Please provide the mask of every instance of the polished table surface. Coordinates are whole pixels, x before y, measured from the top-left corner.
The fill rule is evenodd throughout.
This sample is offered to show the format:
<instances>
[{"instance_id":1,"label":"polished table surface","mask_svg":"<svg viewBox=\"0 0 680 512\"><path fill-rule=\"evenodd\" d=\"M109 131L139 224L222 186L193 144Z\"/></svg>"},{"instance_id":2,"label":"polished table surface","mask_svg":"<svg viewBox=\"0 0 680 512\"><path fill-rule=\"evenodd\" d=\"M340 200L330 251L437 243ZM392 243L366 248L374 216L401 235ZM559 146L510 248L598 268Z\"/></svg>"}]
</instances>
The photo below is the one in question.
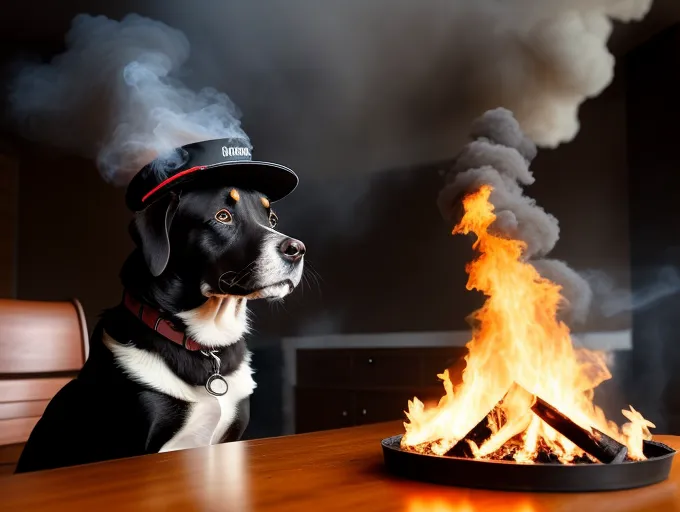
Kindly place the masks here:
<instances>
[{"instance_id":1,"label":"polished table surface","mask_svg":"<svg viewBox=\"0 0 680 512\"><path fill-rule=\"evenodd\" d=\"M0 511L62 510L91 512L149 510L215 511L309 511L469 512L486 511L519 512L559 511L596 512L680 511L680 463L676 460L669 481L636 490L603 493L557 494L509 493L439 486L403 480L387 475L383 468L380 440L403 431L400 423L388 423L317 433L234 443L21 475L0 478ZM680 449L680 437L659 436L655 439Z\"/></svg>"}]
</instances>

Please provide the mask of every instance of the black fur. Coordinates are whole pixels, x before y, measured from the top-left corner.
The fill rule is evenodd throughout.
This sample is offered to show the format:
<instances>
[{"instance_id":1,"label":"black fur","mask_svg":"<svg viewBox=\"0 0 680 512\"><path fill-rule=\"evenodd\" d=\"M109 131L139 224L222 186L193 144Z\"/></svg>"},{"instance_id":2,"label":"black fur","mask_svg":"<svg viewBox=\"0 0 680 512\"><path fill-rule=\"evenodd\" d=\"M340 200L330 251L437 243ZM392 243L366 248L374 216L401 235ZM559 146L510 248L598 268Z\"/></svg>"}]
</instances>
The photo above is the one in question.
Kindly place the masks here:
<instances>
[{"instance_id":1,"label":"black fur","mask_svg":"<svg viewBox=\"0 0 680 512\"><path fill-rule=\"evenodd\" d=\"M118 342L157 354L175 374L188 384L202 387L214 369L212 360L200 352L191 352L159 335L121 305L104 312L91 337L89 358L77 377L56 394L33 431L18 463L17 473L93 462L157 452L182 426L188 414L189 404L131 380L116 364L112 354L102 342L104 331ZM238 202L229 196L230 188L218 188L207 184L180 196L172 194L155 203L137 215L131 226L131 234L137 246L122 268L121 280L125 288L140 301L163 312L164 316L179 328L185 328L177 313L198 308L207 300L200 289L205 282L213 292L245 295L262 287L261 278L253 272L253 264L261 254L263 239L273 235L267 229L272 213L263 203L259 193L240 190ZM241 340L219 349L217 353L221 360L220 373L227 376L238 368L247 353L245 342ZM249 421L249 397L240 402L236 418L222 437L222 442L240 439ZM301 261L288 257L281 248L282 268L292 272ZM231 213L234 222L226 226L214 217L223 208ZM289 238L280 235L281 244Z\"/></svg>"}]
</instances>

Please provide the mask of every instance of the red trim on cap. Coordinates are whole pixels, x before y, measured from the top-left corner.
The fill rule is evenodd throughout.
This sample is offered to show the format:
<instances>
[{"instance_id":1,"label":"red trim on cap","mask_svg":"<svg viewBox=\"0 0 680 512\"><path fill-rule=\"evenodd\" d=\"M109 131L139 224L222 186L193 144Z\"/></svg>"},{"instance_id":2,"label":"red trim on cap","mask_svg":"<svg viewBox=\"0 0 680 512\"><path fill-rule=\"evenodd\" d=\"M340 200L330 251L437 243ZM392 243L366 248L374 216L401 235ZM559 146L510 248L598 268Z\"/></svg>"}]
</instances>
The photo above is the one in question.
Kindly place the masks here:
<instances>
[{"instance_id":1,"label":"red trim on cap","mask_svg":"<svg viewBox=\"0 0 680 512\"><path fill-rule=\"evenodd\" d=\"M190 337L187 337L185 333L176 329L170 322L162 318L160 312L153 308L142 304L126 291L124 295L123 303L130 311L154 331L171 341L191 351L208 350Z\"/></svg>"},{"instance_id":2,"label":"red trim on cap","mask_svg":"<svg viewBox=\"0 0 680 512\"><path fill-rule=\"evenodd\" d=\"M190 174L196 171L205 169L208 166L195 166L180 172L168 178L163 181L142 197L142 202L144 202L152 195L170 183L176 180L185 175Z\"/></svg>"}]
</instances>

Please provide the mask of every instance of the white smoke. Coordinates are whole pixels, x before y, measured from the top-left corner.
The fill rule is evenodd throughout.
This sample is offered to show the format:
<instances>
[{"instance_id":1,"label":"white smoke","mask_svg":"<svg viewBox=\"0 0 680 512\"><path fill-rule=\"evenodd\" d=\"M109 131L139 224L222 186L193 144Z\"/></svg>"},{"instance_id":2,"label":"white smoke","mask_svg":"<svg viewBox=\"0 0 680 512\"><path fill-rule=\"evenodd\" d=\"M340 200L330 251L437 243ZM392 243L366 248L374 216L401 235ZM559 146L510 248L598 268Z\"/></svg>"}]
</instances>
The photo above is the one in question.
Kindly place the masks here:
<instances>
[{"instance_id":1,"label":"white smoke","mask_svg":"<svg viewBox=\"0 0 680 512\"><path fill-rule=\"evenodd\" d=\"M631 290L617 287L611 277L603 272L596 270L588 270L581 273L590 285L596 300L595 305L605 317L612 317L624 312L646 308L653 306L670 296L680 293L680 274L676 268L671 266L666 266L656 269L647 269L647 282L634 293Z\"/></svg>"},{"instance_id":2,"label":"white smoke","mask_svg":"<svg viewBox=\"0 0 680 512\"><path fill-rule=\"evenodd\" d=\"M651 0L350 0L320 4L307 0L272 0L264 10L257 2L202 3L201 9L180 0L167 0L158 5L158 13L199 41L205 71L216 79L221 71L210 67L213 62L224 62L233 74L252 76L238 85L229 77L229 89L249 117L267 118L257 130L276 146L276 155L292 163L326 173L384 169L450 158L462 142L472 119L485 111L501 105L513 111L527 134L541 146L552 147L571 140L579 130L578 107L586 99L596 96L613 80L614 60L606 45L614 23L641 19L650 8ZM264 91L267 83L265 102L252 89Z\"/></svg>"},{"instance_id":3,"label":"white smoke","mask_svg":"<svg viewBox=\"0 0 680 512\"><path fill-rule=\"evenodd\" d=\"M173 148L196 141L225 137L247 138L240 125L240 113L227 95L211 88L192 91L179 80L190 53L190 44L183 33L160 22L136 15L128 15L119 22L100 16L78 15L73 20L71 28L66 37L66 51L52 59L49 64L34 63L21 65L11 85L9 101L11 112L20 130L26 137L51 144L96 160L100 171L106 180L124 186L140 168L158 156L171 155Z\"/></svg>"},{"instance_id":4,"label":"white smoke","mask_svg":"<svg viewBox=\"0 0 680 512\"><path fill-rule=\"evenodd\" d=\"M190 76L196 82L212 84L233 94L258 130L258 136L282 161L328 173L409 165L451 157L473 117L500 104L514 112L526 133L541 146L554 146L572 139L578 131L578 107L584 100L600 93L612 79L615 60L606 47L614 21L640 20L649 9L652 0L420 0L349 0L322 5L306 0L271 1L265 9L256 2L205 2L198 6L183 0L140 1L139 7L187 33L193 47ZM155 154L189 140L242 134L237 110L227 96L210 89L194 92L177 81L188 76L189 41L183 34L162 23L131 15L121 22L83 15L76 17L67 38L67 51L48 64L25 66L15 79L9 106L25 136L97 158L106 178L120 183Z\"/></svg>"},{"instance_id":5,"label":"white smoke","mask_svg":"<svg viewBox=\"0 0 680 512\"><path fill-rule=\"evenodd\" d=\"M539 2L528 0L501 3L478 3L479 10L494 13L493 35L486 39L484 31L474 39L483 50L474 56L488 58L491 65L473 68L472 73L477 79L470 82L477 87L476 96L487 109L489 100L506 107L488 111L473 123L470 135L472 139L457 157L438 199L438 206L444 218L453 224L459 220L462 195L488 183L493 189L490 200L494 206L497 218L492 227L497 233L526 242L525 256L543 276L560 285L565 300L562 311L566 321L585 322L594 295L587 280L563 262L545 258L559 239L558 219L546 212L524 193L523 187L535 182L529 166L536 154L536 145L551 147L572 140L579 130L578 109L583 101L600 93L613 79L614 58L608 51L606 44L612 29L612 20L627 21L641 19L651 7L651 0L622 0Z\"/></svg>"},{"instance_id":6,"label":"white smoke","mask_svg":"<svg viewBox=\"0 0 680 512\"><path fill-rule=\"evenodd\" d=\"M578 108L585 99L599 95L612 80L614 71L614 58L607 49L607 41L611 33L613 20L625 22L642 19L650 9L653 0L568 0L552 1L516 0L508 2L482 2L487 8L492 4L496 5L495 29L501 33L501 37L491 37L491 52L486 55L494 60L489 68L481 67L482 83L490 97L496 97L496 104L505 106L514 112L525 133L540 146L553 147L573 139L579 130ZM498 93L494 94L494 87L498 87Z\"/></svg>"},{"instance_id":7,"label":"white smoke","mask_svg":"<svg viewBox=\"0 0 680 512\"><path fill-rule=\"evenodd\" d=\"M521 240L527 244L523 256L532 263L542 276L560 285L565 301L561 310L566 321L583 323L586 319L592 298L592 292L587 281L562 261L543 258L553 249L559 238L559 227L557 219L538 206L535 200L525 195L522 187L535 181L529 166L536 153L535 145L522 131L519 124L510 111L503 107L487 112L473 123L471 135L476 138L463 148L447 176L447 181L438 198L438 206L443 217L452 224L459 220L460 210L460 200L464 194L486 185L493 186L490 201L494 206L497 218L490 228L505 237Z\"/></svg>"}]
</instances>

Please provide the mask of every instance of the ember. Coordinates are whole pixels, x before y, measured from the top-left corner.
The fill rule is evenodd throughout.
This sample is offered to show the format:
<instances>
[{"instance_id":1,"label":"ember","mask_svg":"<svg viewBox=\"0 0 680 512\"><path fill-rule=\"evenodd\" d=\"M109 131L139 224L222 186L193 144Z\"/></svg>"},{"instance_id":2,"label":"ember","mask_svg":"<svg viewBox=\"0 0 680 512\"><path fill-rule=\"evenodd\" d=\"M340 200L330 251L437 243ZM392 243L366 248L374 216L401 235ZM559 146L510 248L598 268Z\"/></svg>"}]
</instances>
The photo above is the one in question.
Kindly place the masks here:
<instances>
[{"instance_id":1,"label":"ember","mask_svg":"<svg viewBox=\"0 0 680 512\"><path fill-rule=\"evenodd\" d=\"M651 439L649 428L654 426L632 408L622 411L629 421L621 429L606 418L602 410L593 403L594 389L611 375L605 363L603 354L573 347L568 326L558 319L558 308L562 300L559 286L541 276L534 266L523 259L526 243L496 234L491 227L496 218L490 199L492 187L484 184L463 199L464 214L452 234L475 234L474 247L480 255L466 267L469 277L467 288L482 291L487 297L483 307L472 315L474 327L461 384L454 387L447 370L440 375L446 392L436 407L428 408L416 398L410 402L401 448L413 452L436 455L450 455L491 460L511 460L522 463L580 463L638 461L646 459L643 449L644 441Z\"/></svg>"}]
</instances>

